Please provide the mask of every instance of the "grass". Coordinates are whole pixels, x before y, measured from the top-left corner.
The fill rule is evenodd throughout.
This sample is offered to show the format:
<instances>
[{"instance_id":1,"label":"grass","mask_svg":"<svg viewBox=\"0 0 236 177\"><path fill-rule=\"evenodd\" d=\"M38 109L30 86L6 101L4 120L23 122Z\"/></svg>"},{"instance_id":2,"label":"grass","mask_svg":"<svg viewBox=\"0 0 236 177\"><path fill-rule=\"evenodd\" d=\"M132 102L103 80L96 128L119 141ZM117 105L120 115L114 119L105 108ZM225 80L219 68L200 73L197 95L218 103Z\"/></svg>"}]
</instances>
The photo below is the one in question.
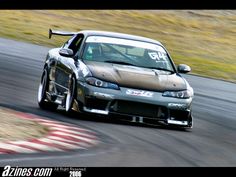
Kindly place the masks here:
<instances>
[{"instance_id":1,"label":"grass","mask_svg":"<svg viewBox=\"0 0 236 177\"><path fill-rule=\"evenodd\" d=\"M139 35L152 38L158 40L164 44L169 51L173 59L176 64L185 63L191 66L193 74L201 75L236 82L236 11L224 10L212 10L214 11L205 10L141 10L52 10L0 10L0 37L10 38L14 39L52 47L61 45L68 37L53 37L50 41L48 38L48 28L72 31L77 31L85 29L105 30Z\"/></svg>"}]
</instances>

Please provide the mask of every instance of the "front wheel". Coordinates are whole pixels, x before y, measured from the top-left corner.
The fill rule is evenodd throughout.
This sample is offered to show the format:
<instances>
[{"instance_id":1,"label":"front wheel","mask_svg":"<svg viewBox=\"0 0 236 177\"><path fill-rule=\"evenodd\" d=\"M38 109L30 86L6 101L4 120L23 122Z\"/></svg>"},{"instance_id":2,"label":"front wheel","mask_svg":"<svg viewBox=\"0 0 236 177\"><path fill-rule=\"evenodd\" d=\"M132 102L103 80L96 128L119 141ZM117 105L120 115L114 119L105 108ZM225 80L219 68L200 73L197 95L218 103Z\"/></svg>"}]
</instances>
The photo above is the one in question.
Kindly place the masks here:
<instances>
[{"instance_id":1,"label":"front wheel","mask_svg":"<svg viewBox=\"0 0 236 177\"><path fill-rule=\"evenodd\" d=\"M44 69L41 80L38 90L38 104L41 109L56 110L58 106L57 104L49 102L46 97L46 94L49 82L48 81L48 74L47 69Z\"/></svg>"},{"instance_id":2,"label":"front wheel","mask_svg":"<svg viewBox=\"0 0 236 177\"><path fill-rule=\"evenodd\" d=\"M73 105L75 96L76 91L75 93L76 84L75 86L76 82L75 77L73 76L70 81L69 83L68 92L66 98L65 108L66 112L72 112Z\"/></svg>"}]
</instances>

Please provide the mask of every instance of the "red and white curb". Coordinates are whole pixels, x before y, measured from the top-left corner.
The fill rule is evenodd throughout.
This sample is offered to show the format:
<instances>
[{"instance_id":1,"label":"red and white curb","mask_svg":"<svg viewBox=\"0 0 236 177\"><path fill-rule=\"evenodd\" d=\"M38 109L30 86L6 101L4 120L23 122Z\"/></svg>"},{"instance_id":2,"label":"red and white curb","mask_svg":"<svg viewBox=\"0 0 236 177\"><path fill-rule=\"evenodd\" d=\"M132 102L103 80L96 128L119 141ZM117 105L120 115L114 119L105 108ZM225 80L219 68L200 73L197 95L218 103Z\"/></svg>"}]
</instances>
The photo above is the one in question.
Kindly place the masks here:
<instances>
[{"instance_id":1,"label":"red and white curb","mask_svg":"<svg viewBox=\"0 0 236 177\"><path fill-rule=\"evenodd\" d=\"M99 142L95 132L82 128L80 128L71 124L62 123L62 122L43 119L44 118L31 114L19 112L11 111L9 112L14 114L20 118L27 119L33 121L35 121L40 124L48 127L49 131L45 137L25 140L23 141L10 141L0 142L0 154L28 153L34 153L52 151L65 151L79 149L87 149L98 144Z\"/></svg>"}]
</instances>

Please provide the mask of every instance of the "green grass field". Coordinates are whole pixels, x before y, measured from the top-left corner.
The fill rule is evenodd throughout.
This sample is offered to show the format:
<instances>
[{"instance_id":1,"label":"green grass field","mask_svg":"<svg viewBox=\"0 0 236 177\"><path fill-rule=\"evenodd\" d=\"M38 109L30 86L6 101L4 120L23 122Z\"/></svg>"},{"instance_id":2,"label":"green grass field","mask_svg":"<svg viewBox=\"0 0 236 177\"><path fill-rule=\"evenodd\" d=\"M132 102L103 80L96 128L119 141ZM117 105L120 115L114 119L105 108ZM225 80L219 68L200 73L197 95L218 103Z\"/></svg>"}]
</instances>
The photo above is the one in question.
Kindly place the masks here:
<instances>
[{"instance_id":1,"label":"green grass field","mask_svg":"<svg viewBox=\"0 0 236 177\"><path fill-rule=\"evenodd\" d=\"M185 63L191 66L193 74L211 77L236 82L236 11L216 10L211 11L207 10L138 10L49 10L28 10L24 11L20 10L0 10L0 37L9 38L52 47L61 45L68 37L54 37L48 40L48 28L72 31L77 31L86 29L105 30L139 35L152 38L158 40L164 44L169 51L173 59L176 64Z\"/></svg>"}]
</instances>

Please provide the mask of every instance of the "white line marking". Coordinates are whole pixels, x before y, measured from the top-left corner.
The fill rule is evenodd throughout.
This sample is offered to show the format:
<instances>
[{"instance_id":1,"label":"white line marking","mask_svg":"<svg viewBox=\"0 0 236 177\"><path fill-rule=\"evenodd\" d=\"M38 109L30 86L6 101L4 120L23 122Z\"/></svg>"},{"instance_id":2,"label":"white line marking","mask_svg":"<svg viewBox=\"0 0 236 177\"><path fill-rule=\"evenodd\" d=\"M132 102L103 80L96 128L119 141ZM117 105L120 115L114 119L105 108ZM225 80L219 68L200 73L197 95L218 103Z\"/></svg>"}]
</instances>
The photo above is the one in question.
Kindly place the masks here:
<instances>
[{"instance_id":1,"label":"white line marking","mask_svg":"<svg viewBox=\"0 0 236 177\"><path fill-rule=\"evenodd\" d=\"M56 160L54 159L69 159L77 157L86 157L90 156L101 155L111 153L118 152L116 151L120 150L119 148L115 147L111 148L113 149L107 151L103 151L96 153L79 154L71 155L51 156L36 157L32 158L33 157L27 157L11 159L2 159L1 158L0 163L19 162L26 161L47 160L47 161L52 159Z\"/></svg>"}]
</instances>

